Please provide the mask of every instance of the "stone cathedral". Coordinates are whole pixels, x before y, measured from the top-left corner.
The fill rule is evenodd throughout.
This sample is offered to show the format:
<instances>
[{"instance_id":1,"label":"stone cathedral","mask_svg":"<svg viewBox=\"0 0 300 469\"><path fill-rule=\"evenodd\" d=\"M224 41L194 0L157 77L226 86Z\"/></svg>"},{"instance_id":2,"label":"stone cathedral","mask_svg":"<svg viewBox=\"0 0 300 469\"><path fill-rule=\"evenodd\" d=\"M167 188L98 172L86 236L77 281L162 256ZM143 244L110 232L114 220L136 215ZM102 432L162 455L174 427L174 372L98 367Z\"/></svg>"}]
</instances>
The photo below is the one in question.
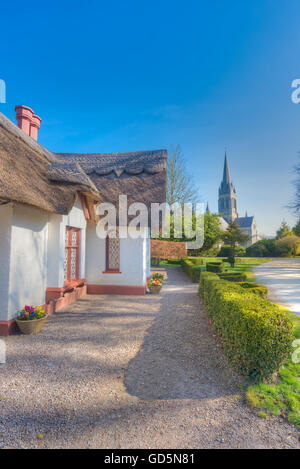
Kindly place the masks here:
<instances>
[{"instance_id":1,"label":"stone cathedral","mask_svg":"<svg viewBox=\"0 0 300 469\"><path fill-rule=\"evenodd\" d=\"M257 228L254 216L248 216L246 211L245 217L239 217L237 205L237 198L236 191L231 179L227 155L225 152L225 157L223 173L223 178L219 188L218 197L218 212L220 215L220 221L223 229L226 230L228 223L231 218L237 223L242 231L250 237L249 241L245 244L248 246L258 241L259 239Z\"/></svg>"}]
</instances>

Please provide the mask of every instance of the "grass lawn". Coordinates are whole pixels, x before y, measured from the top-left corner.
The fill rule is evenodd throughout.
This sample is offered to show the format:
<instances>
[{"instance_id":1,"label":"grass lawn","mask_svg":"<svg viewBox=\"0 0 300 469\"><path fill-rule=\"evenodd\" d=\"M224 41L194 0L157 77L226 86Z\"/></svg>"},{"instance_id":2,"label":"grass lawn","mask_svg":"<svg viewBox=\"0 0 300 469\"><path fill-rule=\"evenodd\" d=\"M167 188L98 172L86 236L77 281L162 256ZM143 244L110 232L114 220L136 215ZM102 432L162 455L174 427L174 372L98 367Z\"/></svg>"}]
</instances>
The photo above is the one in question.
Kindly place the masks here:
<instances>
[{"instance_id":1,"label":"grass lawn","mask_svg":"<svg viewBox=\"0 0 300 469\"><path fill-rule=\"evenodd\" d=\"M258 415L262 418L267 418L271 414L276 416L283 415L292 423L300 429L300 363L294 363L291 359L279 370L277 380L274 384L262 383L249 387L246 393L247 402L251 406L259 409ZM294 331L295 339L300 339L300 316L278 305L280 308L284 309L294 324ZM298 355L300 359L300 352Z\"/></svg>"},{"instance_id":2,"label":"grass lawn","mask_svg":"<svg viewBox=\"0 0 300 469\"><path fill-rule=\"evenodd\" d=\"M229 272L241 272L245 273L247 277L247 281L251 281L254 282L255 280L255 276L253 272L252 271L253 268L263 263L268 262L271 260L267 258L238 258L238 260L236 263L234 268L231 268L228 264L228 267L226 267L226 271Z\"/></svg>"},{"instance_id":3,"label":"grass lawn","mask_svg":"<svg viewBox=\"0 0 300 469\"><path fill-rule=\"evenodd\" d=\"M225 264L225 271L230 273L231 272L244 272L247 277L247 281L255 281L255 276L251 269L263 263L270 261L272 259L266 258L248 258L244 257L242 258L236 258L235 268L230 267L230 264L228 263ZM219 257L202 257L196 259L202 260L205 265L208 262L217 262L223 259ZM191 258L194 259L196 258Z\"/></svg>"},{"instance_id":4,"label":"grass lawn","mask_svg":"<svg viewBox=\"0 0 300 469\"><path fill-rule=\"evenodd\" d=\"M232 269L229 264L226 264L226 272L245 272L249 281L253 281L255 278L253 273L251 272L252 268L257 266L263 263L272 260L268 258L249 258L243 257L245 258L237 258L236 266ZM177 267L181 266L180 260L176 261L177 260L162 260L159 265L162 267ZM190 259L198 260L205 264L208 262L217 262L223 259L219 257L200 257L196 258L192 256Z\"/></svg>"}]
</instances>

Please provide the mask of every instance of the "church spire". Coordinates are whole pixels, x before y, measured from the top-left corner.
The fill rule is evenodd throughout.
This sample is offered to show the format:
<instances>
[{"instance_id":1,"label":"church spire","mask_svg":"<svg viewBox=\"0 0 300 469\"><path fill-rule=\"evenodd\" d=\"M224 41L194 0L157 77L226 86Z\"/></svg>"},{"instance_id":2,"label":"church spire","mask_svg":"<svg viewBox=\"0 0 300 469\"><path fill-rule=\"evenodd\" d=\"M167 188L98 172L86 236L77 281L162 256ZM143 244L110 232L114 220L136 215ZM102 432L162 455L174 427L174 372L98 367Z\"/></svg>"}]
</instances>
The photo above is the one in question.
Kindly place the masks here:
<instances>
[{"instance_id":1,"label":"church spire","mask_svg":"<svg viewBox=\"0 0 300 469\"><path fill-rule=\"evenodd\" d=\"M208 202L207 201L206 212L208 214L210 214L210 210Z\"/></svg>"},{"instance_id":2,"label":"church spire","mask_svg":"<svg viewBox=\"0 0 300 469\"><path fill-rule=\"evenodd\" d=\"M219 189L218 212L228 219L232 218L234 219L238 217L236 195L236 191L231 179L228 161L227 155L227 151L225 151L224 165L223 172L223 178Z\"/></svg>"},{"instance_id":3,"label":"church spire","mask_svg":"<svg viewBox=\"0 0 300 469\"><path fill-rule=\"evenodd\" d=\"M228 162L227 156L227 152L225 151L224 167L223 174L223 181L224 185L226 184L230 185L231 183L231 179Z\"/></svg>"}]
</instances>

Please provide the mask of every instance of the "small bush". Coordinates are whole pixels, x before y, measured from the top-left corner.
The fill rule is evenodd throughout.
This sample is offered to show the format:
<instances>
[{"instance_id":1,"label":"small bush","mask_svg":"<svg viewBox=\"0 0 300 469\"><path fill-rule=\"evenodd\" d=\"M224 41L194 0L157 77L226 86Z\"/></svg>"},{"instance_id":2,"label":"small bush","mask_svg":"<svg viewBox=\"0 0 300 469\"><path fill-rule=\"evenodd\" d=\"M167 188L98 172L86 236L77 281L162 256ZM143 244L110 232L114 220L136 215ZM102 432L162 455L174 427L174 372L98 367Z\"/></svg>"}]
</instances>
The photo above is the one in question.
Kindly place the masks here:
<instances>
[{"instance_id":1,"label":"small bush","mask_svg":"<svg viewBox=\"0 0 300 469\"><path fill-rule=\"evenodd\" d=\"M183 259L182 262L182 267L184 271L190 278L194 283L199 282L199 279L202 271L204 271L205 267L196 263L194 259L193 260L189 259Z\"/></svg>"},{"instance_id":2,"label":"small bush","mask_svg":"<svg viewBox=\"0 0 300 469\"><path fill-rule=\"evenodd\" d=\"M226 280L232 282L243 282L247 280L247 276L246 273L240 272L223 272L225 273L220 273L219 276L221 279Z\"/></svg>"},{"instance_id":3,"label":"small bush","mask_svg":"<svg viewBox=\"0 0 300 469\"><path fill-rule=\"evenodd\" d=\"M275 305L264 299L242 288L238 285L222 280L215 273L203 272L200 277L199 291L209 316L212 320L217 331L222 341L224 349L229 360L239 373L258 379L270 377L288 357L292 349L291 345L293 340L293 325L285 312Z\"/></svg>"},{"instance_id":4,"label":"small bush","mask_svg":"<svg viewBox=\"0 0 300 469\"><path fill-rule=\"evenodd\" d=\"M226 257L228 258L231 254L231 247L227 245L223 245L217 255L219 257ZM241 257L245 256L246 250L244 247L240 246L239 245L236 249L236 256Z\"/></svg>"},{"instance_id":5,"label":"small bush","mask_svg":"<svg viewBox=\"0 0 300 469\"><path fill-rule=\"evenodd\" d=\"M152 266L156 267L160 265L160 263L161 259L159 258L152 257L151 260L151 266Z\"/></svg>"},{"instance_id":6,"label":"small bush","mask_svg":"<svg viewBox=\"0 0 300 469\"><path fill-rule=\"evenodd\" d=\"M182 263L182 259L178 258L179 259L168 259L167 262L168 264L173 265L180 265Z\"/></svg>"},{"instance_id":7,"label":"small bush","mask_svg":"<svg viewBox=\"0 0 300 469\"><path fill-rule=\"evenodd\" d=\"M267 299L268 295L268 290L266 286L252 282L238 282L239 285L243 288L251 292L260 296L265 299Z\"/></svg>"},{"instance_id":8,"label":"small bush","mask_svg":"<svg viewBox=\"0 0 300 469\"><path fill-rule=\"evenodd\" d=\"M223 262L208 262L206 265L206 270L209 272L220 273L224 271L225 267L225 266Z\"/></svg>"}]
</instances>

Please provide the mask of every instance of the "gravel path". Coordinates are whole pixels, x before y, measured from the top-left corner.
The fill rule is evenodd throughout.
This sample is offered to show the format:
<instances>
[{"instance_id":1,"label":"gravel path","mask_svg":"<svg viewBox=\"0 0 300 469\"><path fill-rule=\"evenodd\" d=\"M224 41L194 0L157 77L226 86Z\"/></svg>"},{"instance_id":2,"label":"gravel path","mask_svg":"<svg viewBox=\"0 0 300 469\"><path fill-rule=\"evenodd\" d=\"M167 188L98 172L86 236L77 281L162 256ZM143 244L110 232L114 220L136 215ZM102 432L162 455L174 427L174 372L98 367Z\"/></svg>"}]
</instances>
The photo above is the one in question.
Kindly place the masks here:
<instances>
[{"instance_id":1,"label":"gravel path","mask_svg":"<svg viewBox=\"0 0 300 469\"><path fill-rule=\"evenodd\" d=\"M300 261L299 257L294 259L278 259L271 262L262 264L254 269L257 282L268 286L269 296L270 300L280 304L284 305L292 311L300 315Z\"/></svg>"},{"instance_id":2,"label":"gravel path","mask_svg":"<svg viewBox=\"0 0 300 469\"><path fill-rule=\"evenodd\" d=\"M11 448L202 448L300 448L298 431L282 419L271 418L266 421L257 417L254 411L248 409L241 397L238 377L234 376L218 347L197 295L197 288L179 269L168 269L169 281L159 296L149 295L143 297L121 296L87 296L49 319L43 332L37 336L14 335L6 339L8 354L6 365L0 365L0 447ZM43 434L44 438L39 440L38 434Z\"/></svg>"}]
</instances>

